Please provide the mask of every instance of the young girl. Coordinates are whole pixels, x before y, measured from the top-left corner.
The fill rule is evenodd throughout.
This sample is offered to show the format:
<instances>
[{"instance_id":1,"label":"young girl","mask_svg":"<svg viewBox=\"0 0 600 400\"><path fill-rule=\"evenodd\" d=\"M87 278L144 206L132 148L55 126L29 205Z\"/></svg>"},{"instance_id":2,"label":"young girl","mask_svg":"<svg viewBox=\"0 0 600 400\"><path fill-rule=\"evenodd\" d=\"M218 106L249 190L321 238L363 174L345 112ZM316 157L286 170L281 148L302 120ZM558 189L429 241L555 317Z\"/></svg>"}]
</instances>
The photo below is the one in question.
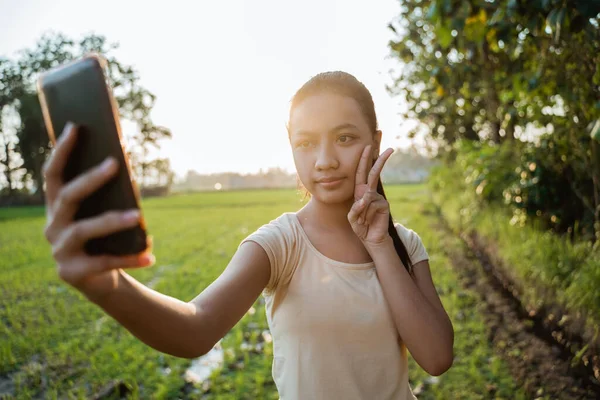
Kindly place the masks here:
<instances>
[{"instance_id":1,"label":"young girl","mask_svg":"<svg viewBox=\"0 0 600 400\"><path fill-rule=\"evenodd\" d=\"M285 213L246 237L221 275L188 304L142 285L122 269L152 265L155 258L149 253L126 257L102 256L89 257L83 250L84 241L136 225L139 217L137 213L110 212L88 220L72 221L78 202L99 188L115 174L117 167L111 160L65 184L60 179L67 157L76 140L76 129L69 124L45 167L48 222L44 232L52 247L60 278L80 291L142 341L159 351L179 357L194 358L206 353L240 320L262 292L265 299L268 324L272 334L274 355L272 374L281 399L415 399L408 382L407 349L419 365L431 375L440 375L451 367L453 360L453 327L433 284L426 250L415 231L393 222L379 175L393 149L378 154L382 133L378 129L372 97L363 84L345 72L326 72L313 77L298 90L291 103L288 133L299 178L311 198L300 211Z\"/></svg>"}]
</instances>

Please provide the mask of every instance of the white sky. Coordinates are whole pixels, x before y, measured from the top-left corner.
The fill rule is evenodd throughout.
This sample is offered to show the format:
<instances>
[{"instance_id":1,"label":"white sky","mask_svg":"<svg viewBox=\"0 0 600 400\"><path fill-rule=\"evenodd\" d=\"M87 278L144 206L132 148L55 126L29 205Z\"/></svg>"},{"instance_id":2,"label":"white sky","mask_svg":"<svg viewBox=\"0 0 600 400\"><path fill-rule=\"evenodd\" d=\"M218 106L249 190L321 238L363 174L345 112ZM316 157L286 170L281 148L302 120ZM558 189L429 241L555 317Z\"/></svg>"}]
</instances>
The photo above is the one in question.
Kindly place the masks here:
<instances>
[{"instance_id":1,"label":"white sky","mask_svg":"<svg viewBox=\"0 0 600 400\"><path fill-rule=\"evenodd\" d=\"M388 70L399 67L394 60L386 59L389 53L387 45L391 37L387 24L400 13L398 0L326 0L184 1L154 2L150 1L0 0L0 55L15 58L17 50L32 47L45 31L55 30L77 40L89 32L105 35L109 42L119 42L120 48L114 53L122 62L133 65L141 75L141 84L158 97L152 115L154 123L171 128L174 139L162 141L160 155L171 158L172 167L179 177L191 169L204 173L231 171L247 173L278 166L291 172L295 170L285 128L290 98L305 81L319 72L340 69L352 73L368 87L373 95L383 136L382 147L407 147L408 140L404 139L409 125L397 115L399 99L392 99L384 89L391 79Z\"/></svg>"}]
</instances>

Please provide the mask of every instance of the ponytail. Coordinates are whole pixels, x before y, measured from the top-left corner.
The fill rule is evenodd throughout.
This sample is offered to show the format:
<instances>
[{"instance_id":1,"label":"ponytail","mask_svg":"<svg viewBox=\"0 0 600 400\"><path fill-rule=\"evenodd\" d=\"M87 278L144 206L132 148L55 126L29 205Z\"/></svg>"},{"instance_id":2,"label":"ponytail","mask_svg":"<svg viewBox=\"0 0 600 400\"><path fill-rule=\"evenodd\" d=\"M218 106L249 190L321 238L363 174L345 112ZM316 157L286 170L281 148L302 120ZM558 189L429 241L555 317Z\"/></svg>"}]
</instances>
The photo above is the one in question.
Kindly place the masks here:
<instances>
[{"instance_id":1,"label":"ponytail","mask_svg":"<svg viewBox=\"0 0 600 400\"><path fill-rule=\"evenodd\" d=\"M412 274L412 268L413 266L404 243L402 242L394 225L394 224L390 209L389 218L388 232L392 239L394 244L395 249L400 259L411 276ZM380 178L377 185L377 192L381 195L387 200L382 183Z\"/></svg>"}]
</instances>

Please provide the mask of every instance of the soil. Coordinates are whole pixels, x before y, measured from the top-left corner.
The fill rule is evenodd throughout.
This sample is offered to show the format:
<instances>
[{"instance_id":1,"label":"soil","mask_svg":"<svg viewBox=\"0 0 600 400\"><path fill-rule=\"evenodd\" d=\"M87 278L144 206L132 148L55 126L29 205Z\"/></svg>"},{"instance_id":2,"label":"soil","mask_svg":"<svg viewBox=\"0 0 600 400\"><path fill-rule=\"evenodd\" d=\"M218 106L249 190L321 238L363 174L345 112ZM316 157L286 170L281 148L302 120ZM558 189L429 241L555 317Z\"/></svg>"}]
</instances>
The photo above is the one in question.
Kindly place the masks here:
<instances>
[{"instance_id":1,"label":"soil","mask_svg":"<svg viewBox=\"0 0 600 400\"><path fill-rule=\"evenodd\" d=\"M446 252L465 287L478 293L482 303L489 339L495 350L506 362L514 378L532 398L571 399L600 399L600 384L597 375L599 362L597 348L597 343L590 343L584 357L574 359L574 350L582 348L587 333L576 331L583 325L575 323L559 326L558 321L564 313L555 305L535 310L529 309L521 303L519 286L508 274L494 245L486 242L477 232L460 234L464 244L464 249L453 249L448 245ZM437 228L442 229L450 235L455 235L440 215Z\"/></svg>"}]
</instances>

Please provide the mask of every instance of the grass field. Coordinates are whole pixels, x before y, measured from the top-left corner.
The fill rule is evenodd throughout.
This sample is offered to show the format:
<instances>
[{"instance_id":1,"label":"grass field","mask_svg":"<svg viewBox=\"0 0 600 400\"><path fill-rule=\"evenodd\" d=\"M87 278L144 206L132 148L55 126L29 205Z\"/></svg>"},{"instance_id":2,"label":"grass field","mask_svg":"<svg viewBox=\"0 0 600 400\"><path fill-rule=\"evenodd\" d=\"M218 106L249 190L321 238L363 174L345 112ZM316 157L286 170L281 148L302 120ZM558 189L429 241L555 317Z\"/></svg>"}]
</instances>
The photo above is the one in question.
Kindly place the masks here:
<instances>
[{"instance_id":1,"label":"grass field","mask_svg":"<svg viewBox=\"0 0 600 400\"><path fill-rule=\"evenodd\" d=\"M129 398L173 399L189 397L213 399L278 399L271 376L272 346L268 341L257 352L256 347L267 327L263 304L260 300L222 341L225 357L223 368L214 371L210 382L188 395L184 394L192 389L183 377L191 361L162 354L144 345L82 296L59 281L47 242L43 238L44 208L0 209L0 398L88 398L115 379L124 381L130 391ZM242 239L259 227L287 211L295 211L302 207L300 196L294 190L272 190L190 194L144 200L143 207L150 233L154 236L156 263L152 268L130 271L131 275L162 293L187 301L192 299L224 269ZM427 212L429 194L425 185L386 186L394 218L420 234L429 253L434 281L454 324L455 334L455 361L453 367L441 377L429 377L411 358L409 375L411 386L420 399L522 399L526 397L510 375L502 359L490 348L476 295L461 288L458 278L444 254L444 246L460 246L458 239L449 238L433 228L435 215Z\"/></svg>"}]
</instances>

